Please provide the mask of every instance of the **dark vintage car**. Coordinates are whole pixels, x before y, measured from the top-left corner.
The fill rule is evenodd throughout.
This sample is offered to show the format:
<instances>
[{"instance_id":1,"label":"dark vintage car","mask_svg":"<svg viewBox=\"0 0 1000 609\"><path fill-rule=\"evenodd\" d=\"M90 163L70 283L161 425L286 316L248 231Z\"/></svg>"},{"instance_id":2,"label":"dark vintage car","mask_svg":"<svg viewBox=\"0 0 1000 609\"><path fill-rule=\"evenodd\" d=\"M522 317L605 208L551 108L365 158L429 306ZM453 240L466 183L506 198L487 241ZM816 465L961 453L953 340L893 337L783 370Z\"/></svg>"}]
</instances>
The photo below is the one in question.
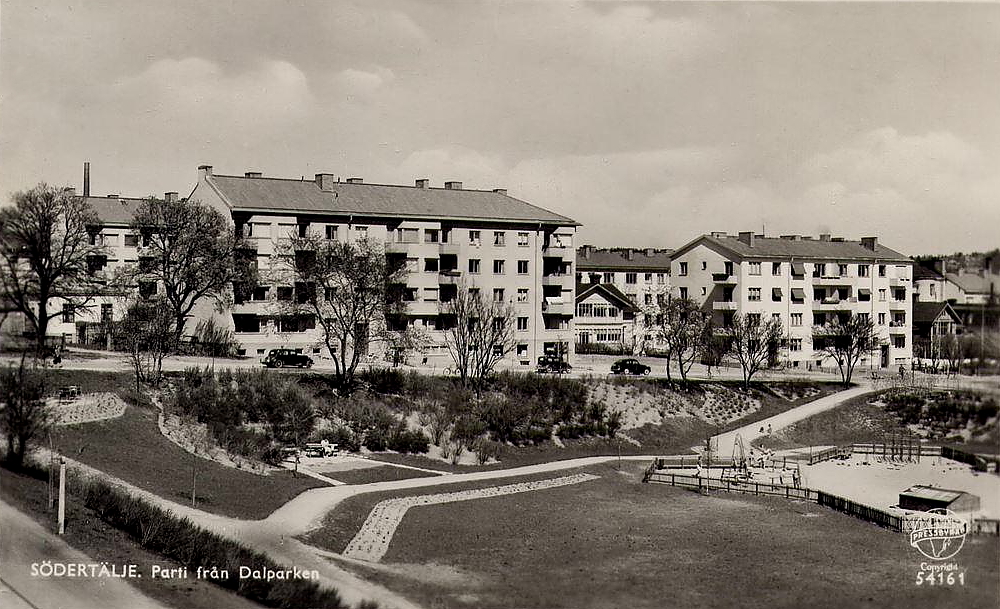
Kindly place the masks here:
<instances>
[{"instance_id":1,"label":"dark vintage car","mask_svg":"<svg viewBox=\"0 0 1000 609\"><path fill-rule=\"evenodd\" d=\"M313 362L312 358L289 349L272 349L260 362L266 366L277 368L294 366L297 367L304 367L308 368L312 366Z\"/></svg>"},{"instance_id":2,"label":"dark vintage car","mask_svg":"<svg viewBox=\"0 0 1000 609\"><path fill-rule=\"evenodd\" d=\"M652 369L648 366L643 364L636 359L632 358L618 360L611 365L611 372L614 374L619 374L648 375Z\"/></svg>"},{"instance_id":3,"label":"dark vintage car","mask_svg":"<svg viewBox=\"0 0 1000 609\"><path fill-rule=\"evenodd\" d=\"M542 356L538 358L536 373L554 373L559 374L566 373L572 370L572 366L567 362L558 357L550 356Z\"/></svg>"}]
</instances>

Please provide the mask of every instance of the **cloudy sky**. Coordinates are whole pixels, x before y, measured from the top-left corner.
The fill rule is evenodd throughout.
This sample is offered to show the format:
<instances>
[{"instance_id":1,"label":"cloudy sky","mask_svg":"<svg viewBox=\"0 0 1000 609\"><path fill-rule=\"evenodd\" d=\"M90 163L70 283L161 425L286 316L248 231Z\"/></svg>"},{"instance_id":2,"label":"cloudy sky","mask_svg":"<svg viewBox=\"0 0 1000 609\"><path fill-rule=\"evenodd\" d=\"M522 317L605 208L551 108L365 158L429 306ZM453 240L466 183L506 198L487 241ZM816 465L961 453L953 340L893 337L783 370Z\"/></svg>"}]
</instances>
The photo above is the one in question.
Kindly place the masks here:
<instances>
[{"instance_id":1,"label":"cloudy sky","mask_svg":"<svg viewBox=\"0 0 1000 609\"><path fill-rule=\"evenodd\" d=\"M192 189L198 164L212 164L218 173L296 177L323 172L375 182L409 184L416 178L463 181L467 188L508 187L510 194L582 221L579 243L676 248L698 234L714 230L765 230L767 234L829 232L851 238L877 234L882 242L907 254L984 250L1000 245L1000 4L602 2L325 2L3 1L0 7L0 196L44 182L80 186L83 160L92 162L92 192L140 196Z\"/></svg>"}]
</instances>

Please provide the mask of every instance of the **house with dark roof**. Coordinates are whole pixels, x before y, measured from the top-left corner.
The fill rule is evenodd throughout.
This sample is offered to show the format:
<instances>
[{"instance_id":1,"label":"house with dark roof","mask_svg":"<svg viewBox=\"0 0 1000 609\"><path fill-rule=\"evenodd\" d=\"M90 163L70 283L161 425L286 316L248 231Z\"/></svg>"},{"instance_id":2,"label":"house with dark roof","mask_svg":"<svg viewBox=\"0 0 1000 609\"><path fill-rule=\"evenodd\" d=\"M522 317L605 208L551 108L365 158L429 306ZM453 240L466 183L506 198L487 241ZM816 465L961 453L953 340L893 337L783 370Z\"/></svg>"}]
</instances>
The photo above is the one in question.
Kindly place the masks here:
<instances>
[{"instance_id":1,"label":"house with dark roof","mask_svg":"<svg viewBox=\"0 0 1000 609\"><path fill-rule=\"evenodd\" d=\"M246 354L264 354L269 348L282 347L318 354L322 352L320 337L314 323L287 322L281 301L292 298L295 287L288 271L276 268L282 243L295 235L315 235L331 240L352 241L364 239L384 245L386 255L406 265L406 324L426 331L435 339L427 363L444 367L450 361L444 346L440 309L461 290L478 290L485 296L513 304L517 317L516 348L509 363L529 367L541 354L572 354L573 333L575 253L573 241L578 222L508 195L505 189L471 190L456 181L445 182L443 187L431 187L427 179L416 180L413 186L365 183L361 178L342 179L327 173L316 174L312 180L264 177L260 172L247 172L242 175L220 175L204 164L190 198L219 208L233 220L235 230L248 238L257 252L259 269L270 269L270 283L259 286L249 301L235 305L221 321L234 331Z\"/></svg>"},{"instance_id":2,"label":"house with dark roof","mask_svg":"<svg viewBox=\"0 0 1000 609\"><path fill-rule=\"evenodd\" d=\"M861 365L865 367L909 365L912 357L912 259L879 243L874 236L855 241L824 234L817 238L795 235L775 237L747 232L730 235L724 232L714 232L696 238L673 252L671 266L671 293L676 297L694 299L712 311L716 324L726 327L737 313L759 320L777 318L782 324L787 338L779 356L790 368L832 365L813 344L813 328L860 314L871 319L884 343L878 351L862 358Z\"/></svg>"},{"instance_id":3,"label":"house with dark roof","mask_svg":"<svg viewBox=\"0 0 1000 609\"><path fill-rule=\"evenodd\" d=\"M638 354L643 346L644 331L637 316L640 311L638 306L615 286L609 283L589 283L576 285L576 316L574 320L575 341L578 352L615 352L631 354Z\"/></svg>"},{"instance_id":4,"label":"house with dark roof","mask_svg":"<svg viewBox=\"0 0 1000 609\"><path fill-rule=\"evenodd\" d=\"M962 333L963 325L961 318L949 302L921 302L917 300L913 304L913 334L915 357L920 358L934 360L942 358L942 341L947 337Z\"/></svg>"}]
</instances>

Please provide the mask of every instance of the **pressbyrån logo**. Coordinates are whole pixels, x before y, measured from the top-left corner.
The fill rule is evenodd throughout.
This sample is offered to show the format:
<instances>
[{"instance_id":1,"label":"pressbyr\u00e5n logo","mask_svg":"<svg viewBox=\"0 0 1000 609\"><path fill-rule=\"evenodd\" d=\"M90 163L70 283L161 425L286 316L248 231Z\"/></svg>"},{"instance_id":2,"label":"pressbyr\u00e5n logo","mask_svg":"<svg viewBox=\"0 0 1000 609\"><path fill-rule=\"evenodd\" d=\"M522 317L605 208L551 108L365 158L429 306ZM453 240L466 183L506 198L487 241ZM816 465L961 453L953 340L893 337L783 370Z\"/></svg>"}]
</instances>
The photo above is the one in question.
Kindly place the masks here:
<instances>
[{"instance_id":1,"label":"pressbyr\u00e5n logo","mask_svg":"<svg viewBox=\"0 0 1000 609\"><path fill-rule=\"evenodd\" d=\"M946 560L953 557L962 549L969 527L968 522L947 508L935 508L918 517L911 517L913 525L910 535L910 545L926 557L933 560Z\"/></svg>"}]
</instances>

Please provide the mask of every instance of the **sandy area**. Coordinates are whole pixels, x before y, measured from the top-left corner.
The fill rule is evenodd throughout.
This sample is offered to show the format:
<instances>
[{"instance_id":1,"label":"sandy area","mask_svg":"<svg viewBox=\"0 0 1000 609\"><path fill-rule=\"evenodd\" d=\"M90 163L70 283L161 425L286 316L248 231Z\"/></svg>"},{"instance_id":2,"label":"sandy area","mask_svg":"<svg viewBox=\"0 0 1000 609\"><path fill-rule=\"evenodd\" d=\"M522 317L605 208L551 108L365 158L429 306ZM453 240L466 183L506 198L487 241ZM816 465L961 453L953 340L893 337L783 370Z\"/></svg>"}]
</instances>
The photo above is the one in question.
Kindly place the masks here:
<instances>
[{"instance_id":1,"label":"sandy area","mask_svg":"<svg viewBox=\"0 0 1000 609\"><path fill-rule=\"evenodd\" d=\"M1000 518L1000 475L973 472L970 466L938 457L925 457L918 463L893 464L876 462L868 455L854 455L850 460L825 462L812 466L802 466L804 485L814 489L821 490L875 507L886 508L897 504L899 492L918 484L965 491L980 497L982 507L974 516L990 518Z\"/></svg>"},{"instance_id":2,"label":"sandy area","mask_svg":"<svg viewBox=\"0 0 1000 609\"><path fill-rule=\"evenodd\" d=\"M339 455L319 458L303 456L301 460L299 468L306 468L321 473L331 473L373 468L387 465L385 463L377 462L360 457L354 456Z\"/></svg>"}]
</instances>

